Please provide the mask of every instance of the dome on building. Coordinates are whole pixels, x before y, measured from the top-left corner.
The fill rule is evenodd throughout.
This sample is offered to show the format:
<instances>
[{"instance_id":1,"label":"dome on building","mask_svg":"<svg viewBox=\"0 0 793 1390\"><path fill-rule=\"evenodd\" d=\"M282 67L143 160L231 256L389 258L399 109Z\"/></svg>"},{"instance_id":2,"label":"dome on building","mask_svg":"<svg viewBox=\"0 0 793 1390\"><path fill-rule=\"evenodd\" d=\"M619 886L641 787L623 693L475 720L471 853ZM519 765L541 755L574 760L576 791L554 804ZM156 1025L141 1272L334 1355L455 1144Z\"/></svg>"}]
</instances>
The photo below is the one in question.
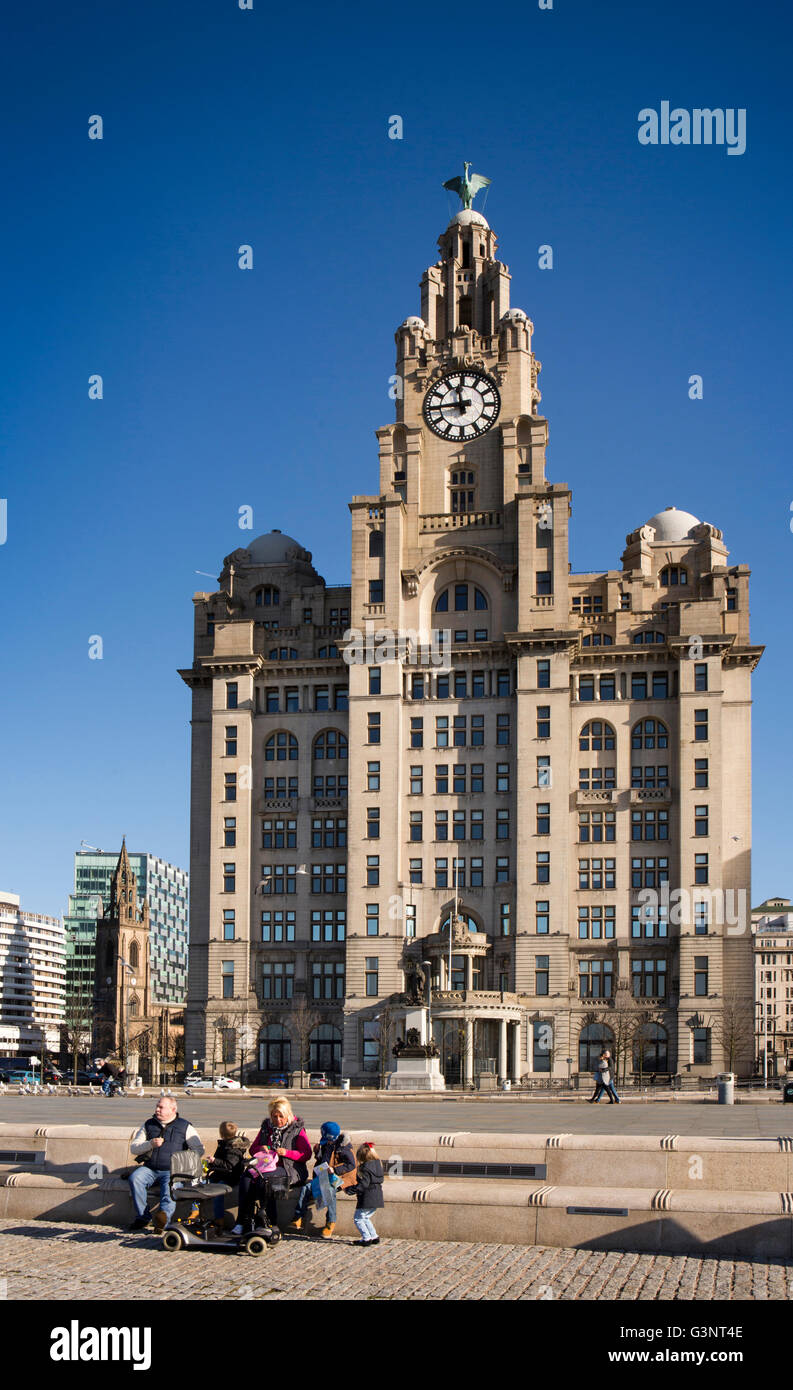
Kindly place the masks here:
<instances>
[{"instance_id":1,"label":"dome on building","mask_svg":"<svg viewBox=\"0 0 793 1390\"><path fill-rule=\"evenodd\" d=\"M473 225L480 226L489 229L489 225L482 214L473 209L462 209L450 220L449 227L456 225L466 226Z\"/></svg>"},{"instance_id":2,"label":"dome on building","mask_svg":"<svg viewBox=\"0 0 793 1390\"><path fill-rule=\"evenodd\" d=\"M299 542L278 530L274 529L270 532L257 538L244 547L250 554L253 562L259 565L278 564L283 564L295 558L303 558L306 552Z\"/></svg>"},{"instance_id":3,"label":"dome on building","mask_svg":"<svg viewBox=\"0 0 793 1390\"><path fill-rule=\"evenodd\" d=\"M528 317L524 310L518 308L509 308L502 317L502 322L507 321L514 321L518 320L522 321L526 321Z\"/></svg>"},{"instance_id":4,"label":"dome on building","mask_svg":"<svg viewBox=\"0 0 793 1390\"><path fill-rule=\"evenodd\" d=\"M669 507L652 517L644 524L649 527L653 527L655 531L655 541L672 543L682 541L689 537L693 528L701 524L700 520L692 514L674 507Z\"/></svg>"},{"instance_id":5,"label":"dome on building","mask_svg":"<svg viewBox=\"0 0 793 1390\"><path fill-rule=\"evenodd\" d=\"M411 328L424 329L426 326L424 320L417 316L410 316L404 320L401 327L406 328Z\"/></svg>"}]
</instances>

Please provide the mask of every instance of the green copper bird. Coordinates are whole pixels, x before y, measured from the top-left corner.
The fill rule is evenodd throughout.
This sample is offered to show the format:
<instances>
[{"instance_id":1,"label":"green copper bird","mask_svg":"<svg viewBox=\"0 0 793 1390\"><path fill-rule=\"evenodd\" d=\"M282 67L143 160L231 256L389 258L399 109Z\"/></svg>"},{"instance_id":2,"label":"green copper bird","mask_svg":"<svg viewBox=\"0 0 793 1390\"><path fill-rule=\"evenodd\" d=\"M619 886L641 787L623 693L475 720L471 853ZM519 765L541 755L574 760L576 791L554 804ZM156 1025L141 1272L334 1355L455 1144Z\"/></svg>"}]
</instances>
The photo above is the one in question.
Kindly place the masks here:
<instances>
[{"instance_id":1,"label":"green copper bird","mask_svg":"<svg viewBox=\"0 0 793 1390\"><path fill-rule=\"evenodd\" d=\"M462 178L458 177L447 181L443 184L444 188L457 193L461 199L464 209L470 209L474 197L479 190L490 185L490 179L478 174L468 175L471 167L470 162L464 162L464 174Z\"/></svg>"}]
</instances>

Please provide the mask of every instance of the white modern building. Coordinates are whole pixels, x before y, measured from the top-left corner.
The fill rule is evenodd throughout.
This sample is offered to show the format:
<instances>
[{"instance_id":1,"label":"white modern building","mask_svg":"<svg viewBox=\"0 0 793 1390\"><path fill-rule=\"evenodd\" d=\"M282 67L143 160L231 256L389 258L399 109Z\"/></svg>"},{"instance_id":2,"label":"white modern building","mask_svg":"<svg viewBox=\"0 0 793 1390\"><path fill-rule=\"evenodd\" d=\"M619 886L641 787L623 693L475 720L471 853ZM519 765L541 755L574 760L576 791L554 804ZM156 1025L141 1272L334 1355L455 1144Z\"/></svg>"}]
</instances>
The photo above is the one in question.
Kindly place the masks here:
<instances>
[{"instance_id":1,"label":"white modern building","mask_svg":"<svg viewBox=\"0 0 793 1390\"><path fill-rule=\"evenodd\" d=\"M38 1056L43 1048L57 1052L60 1041L60 1027L64 1016L66 939L64 926L60 919L21 910L19 895L0 891L0 1054Z\"/></svg>"}]
</instances>

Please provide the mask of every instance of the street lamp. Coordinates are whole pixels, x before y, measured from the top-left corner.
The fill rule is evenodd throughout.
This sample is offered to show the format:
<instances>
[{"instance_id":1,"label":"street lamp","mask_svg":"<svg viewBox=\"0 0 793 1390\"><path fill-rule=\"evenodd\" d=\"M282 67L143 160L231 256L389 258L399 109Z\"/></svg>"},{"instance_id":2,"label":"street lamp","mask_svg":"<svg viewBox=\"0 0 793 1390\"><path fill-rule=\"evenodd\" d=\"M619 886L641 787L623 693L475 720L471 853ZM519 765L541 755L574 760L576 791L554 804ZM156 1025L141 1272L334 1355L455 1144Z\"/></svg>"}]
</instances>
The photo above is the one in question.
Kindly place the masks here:
<instances>
[{"instance_id":1,"label":"street lamp","mask_svg":"<svg viewBox=\"0 0 793 1390\"><path fill-rule=\"evenodd\" d=\"M427 1042L432 1043L431 993L432 983L432 962L425 959L422 963L426 973L427 1024Z\"/></svg>"}]
</instances>

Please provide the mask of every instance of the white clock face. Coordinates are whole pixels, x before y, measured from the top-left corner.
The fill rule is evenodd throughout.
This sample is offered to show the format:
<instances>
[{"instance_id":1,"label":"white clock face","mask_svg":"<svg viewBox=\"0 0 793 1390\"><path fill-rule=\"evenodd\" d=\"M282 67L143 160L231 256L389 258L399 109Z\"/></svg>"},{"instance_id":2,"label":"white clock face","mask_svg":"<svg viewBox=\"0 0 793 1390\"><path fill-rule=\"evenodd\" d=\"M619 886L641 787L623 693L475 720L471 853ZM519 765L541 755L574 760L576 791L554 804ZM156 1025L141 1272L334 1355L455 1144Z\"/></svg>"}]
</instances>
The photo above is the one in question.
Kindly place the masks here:
<instances>
[{"instance_id":1,"label":"white clock face","mask_svg":"<svg viewBox=\"0 0 793 1390\"><path fill-rule=\"evenodd\" d=\"M496 421L500 408L500 398L498 390L491 378L476 370L463 370L449 373L434 384L427 393L424 404L424 417L430 428L441 438L456 442L474 439L486 432Z\"/></svg>"}]
</instances>

